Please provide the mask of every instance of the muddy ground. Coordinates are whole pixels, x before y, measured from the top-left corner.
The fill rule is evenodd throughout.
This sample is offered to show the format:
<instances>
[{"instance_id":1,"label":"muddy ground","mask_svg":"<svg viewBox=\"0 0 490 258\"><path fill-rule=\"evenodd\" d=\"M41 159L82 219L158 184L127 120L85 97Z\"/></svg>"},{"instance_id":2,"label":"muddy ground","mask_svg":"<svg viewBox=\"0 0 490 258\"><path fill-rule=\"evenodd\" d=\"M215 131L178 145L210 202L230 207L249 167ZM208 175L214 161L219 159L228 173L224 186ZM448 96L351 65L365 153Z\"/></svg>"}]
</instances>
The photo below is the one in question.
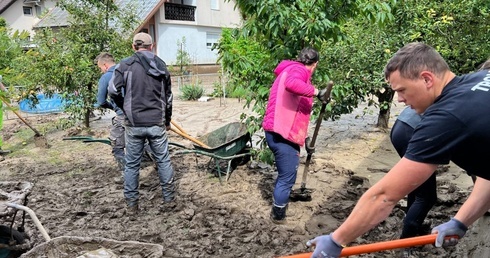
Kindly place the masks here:
<instances>
[{"instance_id":1,"label":"muddy ground","mask_svg":"<svg viewBox=\"0 0 490 258\"><path fill-rule=\"evenodd\" d=\"M51 126L61 115L28 115L27 120L37 127L47 128L46 135L50 148L35 147L32 131L12 116L8 116L3 129L4 147L13 150L0 164L0 181L28 181L34 184L27 204L37 215L50 237L70 236L106 238L160 244L164 249L164 257L274 257L312 251L305 246L306 241L318 235L331 232L345 219L361 194L388 171L398 158L389 140L389 132L374 128L376 110L359 108L354 114L344 116L337 121L323 121L306 187L314 189L311 202L294 202L290 204L287 225L275 225L269 219L271 196L275 174L274 169L255 162L250 162L235 169L228 180L223 182L207 169L208 156L195 154L175 155L181 148L171 147L172 161L178 185L178 205L174 209L160 210L161 192L154 168L150 165L143 168L140 175L141 212L135 221L127 217L117 166L111 155L109 145L102 143L89 143L62 140L67 136L91 134L96 138L107 138L109 130L111 113L92 123L92 129L88 131L77 128L61 131ZM222 100L214 99L207 102L191 102L175 100L173 119L189 134L198 137L231 122L239 121L241 112L251 113L242 107L244 103L233 99ZM438 171L438 201L426 220L427 229L447 220L454 214L471 190L471 180L461 169L451 164ZM435 248L429 245L413 249L414 257L489 257L488 218L482 218L468 232L458 246L445 249ZM397 239L401 229L405 202L401 201L387 220L352 244L356 245ZM27 216L27 233L33 246L46 242ZM192 148L192 143L170 131L170 141ZM397 252L385 251L358 257L397 257ZM393 104L391 125L402 107ZM304 166L300 166L296 189L300 183ZM302 149L302 162L306 155ZM312 123L310 133L314 132Z\"/></svg>"}]
</instances>

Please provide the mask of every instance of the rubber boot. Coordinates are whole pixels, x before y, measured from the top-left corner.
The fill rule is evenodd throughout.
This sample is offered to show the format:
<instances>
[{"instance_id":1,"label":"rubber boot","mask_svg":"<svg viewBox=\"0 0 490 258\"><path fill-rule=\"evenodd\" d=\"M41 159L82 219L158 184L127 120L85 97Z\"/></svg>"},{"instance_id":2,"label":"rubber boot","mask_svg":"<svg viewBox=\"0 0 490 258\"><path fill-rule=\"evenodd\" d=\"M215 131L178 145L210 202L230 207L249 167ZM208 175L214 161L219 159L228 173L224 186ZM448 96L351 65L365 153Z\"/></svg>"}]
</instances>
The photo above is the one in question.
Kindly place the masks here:
<instances>
[{"instance_id":1,"label":"rubber boot","mask_svg":"<svg viewBox=\"0 0 490 258\"><path fill-rule=\"evenodd\" d=\"M271 211L270 218L273 223L280 224L284 224L286 221L286 214L287 206L283 207L280 207L273 205Z\"/></svg>"}]
</instances>

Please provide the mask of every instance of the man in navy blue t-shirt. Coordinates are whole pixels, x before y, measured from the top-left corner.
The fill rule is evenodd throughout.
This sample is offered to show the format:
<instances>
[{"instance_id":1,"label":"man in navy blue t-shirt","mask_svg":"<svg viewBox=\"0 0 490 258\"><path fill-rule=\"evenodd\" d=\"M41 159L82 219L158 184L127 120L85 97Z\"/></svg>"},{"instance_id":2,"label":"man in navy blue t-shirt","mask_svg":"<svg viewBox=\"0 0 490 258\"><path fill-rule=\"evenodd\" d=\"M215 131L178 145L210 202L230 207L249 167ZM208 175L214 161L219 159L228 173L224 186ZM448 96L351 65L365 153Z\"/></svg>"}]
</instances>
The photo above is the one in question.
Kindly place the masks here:
<instances>
[{"instance_id":1,"label":"man in navy blue t-shirt","mask_svg":"<svg viewBox=\"0 0 490 258\"><path fill-rule=\"evenodd\" d=\"M435 171L439 164L447 164L452 161L467 172L477 177L472 193L454 217L449 221L434 228L432 233L438 233L435 245L440 248L443 244L455 244L457 240L444 240L445 236L454 236L463 237L468 227L486 212L490 207L490 173L487 160L490 156L490 83L490 70L485 70L461 76L457 76L451 71L442 57L431 47L422 43L410 43L399 50L390 60L385 68L385 78L398 95L398 101L410 106L419 114L424 114L421 121L415 129L404 156L388 173L362 196L346 221L331 234L320 236L307 242L316 247L312 257L338 257L343 247L384 220L390 213L399 200L426 181Z\"/></svg>"}]
</instances>

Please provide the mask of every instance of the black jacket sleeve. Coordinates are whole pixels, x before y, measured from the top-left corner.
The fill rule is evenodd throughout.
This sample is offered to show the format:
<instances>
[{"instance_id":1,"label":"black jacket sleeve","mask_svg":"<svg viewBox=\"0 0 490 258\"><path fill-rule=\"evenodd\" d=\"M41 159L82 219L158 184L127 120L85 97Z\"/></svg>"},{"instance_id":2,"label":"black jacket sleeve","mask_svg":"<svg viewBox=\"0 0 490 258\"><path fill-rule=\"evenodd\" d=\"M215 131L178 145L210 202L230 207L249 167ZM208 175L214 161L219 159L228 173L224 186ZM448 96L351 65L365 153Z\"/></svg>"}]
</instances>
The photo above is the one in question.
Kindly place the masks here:
<instances>
[{"instance_id":1,"label":"black jacket sleeve","mask_svg":"<svg viewBox=\"0 0 490 258\"><path fill-rule=\"evenodd\" d=\"M170 75L168 75L164 77L166 81L165 84L165 95L166 99L165 114L165 125L168 126L170 125L171 121L172 113L173 95L171 89L171 80Z\"/></svg>"},{"instance_id":2,"label":"black jacket sleeve","mask_svg":"<svg viewBox=\"0 0 490 258\"><path fill-rule=\"evenodd\" d=\"M117 106L121 109L124 110L123 106L124 104L124 91L126 83L125 81L124 74L121 69L121 65L119 64L118 64L115 69L111 80L109 83L108 91L109 95Z\"/></svg>"}]
</instances>

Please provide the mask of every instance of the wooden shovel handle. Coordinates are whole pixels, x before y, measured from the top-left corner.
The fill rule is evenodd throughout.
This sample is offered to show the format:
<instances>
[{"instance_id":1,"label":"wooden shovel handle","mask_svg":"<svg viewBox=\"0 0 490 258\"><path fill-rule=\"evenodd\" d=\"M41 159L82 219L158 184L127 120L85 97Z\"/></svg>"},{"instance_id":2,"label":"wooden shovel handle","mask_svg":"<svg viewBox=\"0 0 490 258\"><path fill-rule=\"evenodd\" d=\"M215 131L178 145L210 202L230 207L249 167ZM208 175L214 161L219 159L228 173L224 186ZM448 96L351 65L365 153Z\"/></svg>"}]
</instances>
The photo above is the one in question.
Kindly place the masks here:
<instances>
[{"instance_id":1,"label":"wooden shovel handle","mask_svg":"<svg viewBox=\"0 0 490 258\"><path fill-rule=\"evenodd\" d=\"M172 120L171 119L171 124L177 128L178 130L184 134L189 135L185 130L184 132L184 129L175 122Z\"/></svg>"},{"instance_id":2,"label":"wooden shovel handle","mask_svg":"<svg viewBox=\"0 0 490 258\"><path fill-rule=\"evenodd\" d=\"M389 250L394 249L410 247L429 244L434 244L437 236L437 234L430 234L430 235L401 239L382 242L375 243L343 248L340 256L343 257L362 254L366 253L370 253ZM312 256L312 252L308 253L304 253L295 255L288 256L284 256L281 258L308 258ZM447 236L446 238L454 238L457 236Z\"/></svg>"},{"instance_id":3,"label":"wooden shovel handle","mask_svg":"<svg viewBox=\"0 0 490 258\"><path fill-rule=\"evenodd\" d=\"M202 147L209 149L211 149L211 148L202 142L192 137L191 136L181 132L181 131L174 129L176 128L171 127L170 130L189 140L190 140L195 143L201 146Z\"/></svg>"},{"instance_id":4,"label":"wooden shovel handle","mask_svg":"<svg viewBox=\"0 0 490 258\"><path fill-rule=\"evenodd\" d=\"M36 129L29 124L17 111L12 109L12 106L3 98L1 98L4 104L7 105L16 116L26 125L33 130L36 136L41 136L41 133ZM4 112L2 111L0 110L0 112Z\"/></svg>"}]
</instances>

